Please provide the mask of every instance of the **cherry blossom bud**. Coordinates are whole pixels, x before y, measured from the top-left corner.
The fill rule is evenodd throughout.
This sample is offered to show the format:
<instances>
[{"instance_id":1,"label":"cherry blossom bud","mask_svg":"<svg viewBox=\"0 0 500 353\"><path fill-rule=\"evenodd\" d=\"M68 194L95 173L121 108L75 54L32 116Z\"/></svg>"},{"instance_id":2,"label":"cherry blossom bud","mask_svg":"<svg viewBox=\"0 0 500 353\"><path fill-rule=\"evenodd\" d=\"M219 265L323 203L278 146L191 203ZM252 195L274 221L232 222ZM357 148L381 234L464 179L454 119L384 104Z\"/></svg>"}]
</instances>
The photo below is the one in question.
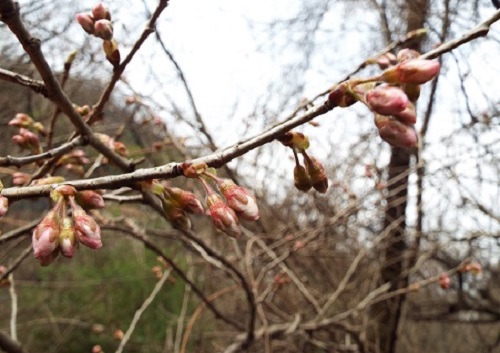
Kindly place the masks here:
<instances>
[{"instance_id":1,"label":"cherry blossom bud","mask_svg":"<svg viewBox=\"0 0 500 353\"><path fill-rule=\"evenodd\" d=\"M182 171L184 176L188 178L198 178L202 173L206 171L208 167L206 163L202 162L203 163L195 163L184 162L181 166Z\"/></svg>"},{"instance_id":2,"label":"cherry blossom bud","mask_svg":"<svg viewBox=\"0 0 500 353\"><path fill-rule=\"evenodd\" d=\"M75 196L77 193L76 189L73 186L65 184L66 185L61 185L52 190L50 195L52 199L52 200L57 201L61 198L63 198L71 196Z\"/></svg>"},{"instance_id":3,"label":"cherry blossom bud","mask_svg":"<svg viewBox=\"0 0 500 353\"><path fill-rule=\"evenodd\" d=\"M126 146L121 142L114 142L113 148L116 153L124 157L126 157L127 156L129 152Z\"/></svg>"},{"instance_id":4,"label":"cherry blossom bud","mask_svg":"<svg viewBox=\"0 0 500 353\"><path fill-rule=\"evenodd\" d=\"M168 196L181 208L186 211L195 214L203 214L204 210L201 203L196 197L194 193L175 187L165 187L165 191Z\"/></svg>"},{"instance_id":5,"label":"cherry blossom bud","mask_svg":"<svg viewBox=\"0 0 500 353\"><path fill-rule=\"evenodd\" d=\"M397 63L397 60L395 55L389 52L384 54L383 54L376 59L376 62L381 69L385 69L391 65L393 65Z\"/></svg>"},{"instance_id":6,"label":"cherry blossom bud","mask_svg":"<svg viewBox=\"0 0 500 353\"><path fill-rule=\"evenodd\" d=\"M79 13L76 15L76 19L81 26L87 33L92 34L94 33L94 20L91 14L89 13Z\"/></svg>"},{"instance_id":7,"label":"cherry blossom bud","mask_svg":"<svg viewBox=\"0 0 500 353\"><path fill-rule=\"evenodd\" d=\"M414 84L407 84L402 87L402 88L410 101L412 102L416 102L418 99L420 95L420 85Z\"/></svg>"},{"instance_id":8,"label":"cherry blossom bud","mask_svg":"<svg viewBox=\"0 0 500 353\"><path fill-rule=\"evenodd\" d=\"M30 179L30 175L26 173L20 172L14 172L12 175L12 185L17 186L21 186L27 183Z\"/></svg>"},{"instance_id":9,"label":"cherry blossom bud","mask_svg":"<svg viewBox=\"0 0 500 353\"><path fill-rule=\"evenodd\" d=\"M440 62L422 59L414 59L410 60L404 61L390 68L383 72L380 79L388 83L417 84L422 84L431 80L438 75L440 68Z\"/></svg>"},{"instance_id":10,"label":"cherry blossom bud","mask_svg":"<svg viewBox=\"0 0 500 353\"><path fill-rule=\"evenodd\" d=\"M103 43L103 49L105 53L107 60L114 66L116 66L120 64L120 51L119 51L117 42L113 39L114 40L104 40Z\"/></svg>"},{"instance_id":11,"label":"cherry blossom bud","mask_svg":"<svg viewBox=\"0 0 500 353\"><path fill-rule=\"evenodd\" d=\"M438 281L439 286L443 289L449 289L451 285L451 280L448 274L447 273L444 273L440 274Z\"/></svg>"},{"instance_id":12,"label":"cherry blossom bud","mask_svg":"<svg viewBox=\"0 0 500 353\"><path fill-rule=\"evenodd\" d=\"M105 207L105 203L103 198L100 192L95 190L84 190L79 192L76 196L76 200L80 206L81 206L85 209L100 209Z\"/></svg>"},{"instance_id":13,"label":"cherry blossom bud","mask_svg":"<svg viewBox=\"0 0 500 353\"><path fill-rule=\"evenodd\" d=\"M476 275L477 275L482 272L482 267L479 263L475 262L471 262L473 263L468 263L463 266L461 270L463 272L470 272Z\"/></svg>"},{"instance_id":14,"label":"cherry blossom bud","mask_svg":"<svg viewBox=\"0 0 500 353\"><path fill-rule=\"evenodd\" d=\"M223 202L222 198L216 194L213 193L207 196L206 202L209 209L209 213L215 226L220 230L232 237L237 237L241 234L241 230L239 227L239 221L237 216L235 212Z\"/></svg>"},{"instance_id":15,"label":"cherry blossom bud","mask_svg":"<svg viewBox=\"0 0 500 353\"><path fill-rule=\"evenodd\" d=\"M355 96L350 90L347 83L343 82L337 86L334 90L329 93L327 103L334 107L347 107L357 102Z\"/></svg>"},{"instance_id":16,"label":"cherry blossom bud","mask_svg":"<svg viewBox=\"0 0 500 353\"><path fill-rule=\"evenodd\" d=\"M191 229L191 223L185 212L179 207L170 201L163 198L161 198L162 207L165 213L166 217L172 224L175 228L187 230Z\"/></svg>"},{"instance_id":17,"label":"cherry blossom bud","mask_svg":"<svg viewBox=\"0 0 500 353\"><path fill-rule=\"evenodd\" d=\"M124 332L122 330L118 329L114 331L113 335L113 339L118 340L116 341L120 341L122 340L124 336Z\"/></svg>"},{"instance_id":18,"label":"cherry blossom bud","mask_svg":"<svg viewBox=\"0 0 500 353\"><path fill-rule=\"evenodd\" d=\"M93 17L96 21L99 20L105 19L107 20L111 20L111 15L108 6L102 3L97 3L92 10L92 13Z\"/></svg>"},{"instance_id":19,"label":"cherry blossom bud","mask_svg":"<svg viewBox=\"0 0 500 353\"><path fill-rule=\"evenodd\" d=\"M73 209L73 215L74 227L76 238L83 245L88 247L92 249L98 249L102 247L101 230L99 226L92 217L87 214L81 207L76 204L73 198L70 198L71 205Z\"/></svg>"},{"instance_id":20,"label":"cherry blossom bud","mask_svg":"<svg viewBox=\"0 0 500 353\"><path fill-rule=\"evenodd\" d=\"M416 111L415 107L413 103L409 102L409 103L406 108L402 111L393 115L395 118L401 122L406 125L410 125L415 124L417 119L416 115Z\"/></svg>"},{"instance_id":21,"label":"cherry blossom bud","mask_svg":"<svg viewBox=\"0 0 500 353\"><path fill-rule=\"evenodd\" d=\"M8 125L23 128L29 128L34 122L32 118L28 115L23 113L17 113L13 119L9 121Z\"/></svg>"},{"instance_id":22,"label":"cherry blossom bud","mask_svg":"<svg viewBox=\"0 0 500 353\"><path fill-rule=\"evenodd\" d=\"M61 224L61 228L59 236L59 248L62 255L71 259L74 255L77 245L75 237L75 231L71 217L64 217Z\"/></svg>"},{"instance_id":23,"label":"cherry blossom bud","mask_svg":"<svg viewBox=\"0 0 500 353\"><path fill-rule=\"evenodd\" d=\"M59 248L57 248L49 254L45 256L40 256L37 258L41 266L47 266L49 265L58 257L59 253Z\"/></svg>"},{"instance_id":24,"label":"cherry blossom bud","mask_svg":"<svg viewBox=\"0 0 500 353\"><path fill-rule=\"evenodd\" d=\"M328 186L328 179L323 165L320 161L313 157L305 156L304 163L312 185L318 192L322 193L326 193Z\"/></svg>"},{"instance_id":25,"label":"cherry blossom bud","mask_svg":"<svg viewBox=\"0 0 500 353\"><path fill-rule=\"evenodd\" d=\"M303 166L297 165L294 169L294 184L297 189L304 192L307 192L312 186L310 178L306 170Z\"/></svg>"},{"instance_id":26,"label":"cherry blossom bud","mask_svg":"<svg viewBox=\"0 0 500 353\"><path fill-rule=\"evenodd\" d=\"M408 60L417 59L420 55L421 54L417 51L412 49L406 48L402 49L397 53L397 61L400 62L406 61Z\"/></svg>"},{"instance_id":27,"label":"cherry blossom bud","mask_svg":"<svg viewBox=\"0 0 500 353\"><path fill-rule=\"evenodd\" d=\"M111 21L104 19L95 22L94 27L94 35L106 41L111 41L113 37L113 27Z\"/></svg>"},{"instance_id":28,"label":"cherry blossom bud","mask_svg":"<svg viewBox=\"0 0 500 353\"><path fill-rule=\"evenodd\" d=\"M50 210L44 218L33 231L32 242L34 252L34 256L42 262L46 260L49 261L55 254L51 254L58 249L59 244L60 222L58 213L60 212L59 208L61 204L59 204L52 210ZM46 264L49 264L55 257L51 261Z\"/></svg>"},{"instance_id":29,"label":"cherry blossom bud","mask_svg":"<svg viewBox=\"0 0 500 353\"><path fill-rule=\"evenodd\" d=\"M307 149L309 146L309 140L307 136L302 133L293 131L289 131L279 138L278 140L285 146L298 149L303 150Z\"/></svg>"},{"instance_id":30,"label":"cherry blossom bud","mask_svg":"<svg viewBox=\"0 0 500 353\"><path fill-rule=\"evenodd\" d=\"M370 91L366 95L366 100L368 105L370 109L376 113L384 115L392 115L401 112L408 106L409 102L408 98L404 92L400 88L385 85L381 85Z\"/></svg>"},{"instance_id":31,"label":"cherry blossom bud","mask_svg":"<svg viewBox=\"0 0 500 353\"><path fill-rule=\"evenodd\" d=\"M411 148L417 146L418 138L415 129L411 126L407 126L396 119L392 117L377 115L376 114L375 121L376 124L379 129L379 133L381 138L393 146L403 148Z\"/></svg>"},{"instance_id":32,"label":"cherry blossom bud","mask_svg":"<svg viewBox=\"0 0 500 353\"><path fill-rule=\"evenodd\" d=\"M251 221L255 221L260 217L258 208L255 199L248 190L236 184L230 179L224 179L218 186L226 199L228 206L236 212L238 216L244 219Z\"/></svg>"},{"instance_id":33,"label":"cherry blossom bud","mask_svg":"<svg viewBox=\"0 0 500 353\"><path fill-rule=\"evenodd\" d=\"M8 209L8 199L5 197L1 195L0 196L0 217L1 217L7 213Z\"/></svg>"}]
</instances>

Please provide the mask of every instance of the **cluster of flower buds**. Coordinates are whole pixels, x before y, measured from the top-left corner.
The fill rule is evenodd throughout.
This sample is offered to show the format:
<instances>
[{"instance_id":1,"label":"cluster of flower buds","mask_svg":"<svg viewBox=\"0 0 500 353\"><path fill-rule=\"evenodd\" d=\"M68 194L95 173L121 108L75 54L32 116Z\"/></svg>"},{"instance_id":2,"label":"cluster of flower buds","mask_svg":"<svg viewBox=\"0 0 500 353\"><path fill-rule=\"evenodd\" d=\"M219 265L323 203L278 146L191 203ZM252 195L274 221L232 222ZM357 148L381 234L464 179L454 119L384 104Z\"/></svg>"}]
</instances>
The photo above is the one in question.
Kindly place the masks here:
<instances>
[{"instance_id":1,"label":"cluster of flower buds","mask_svg":"<svg viewBox=\"0 0 500 353\"><path fill-rule=\"evenodd\" d=\"M83 192L78 193L71 185L62 185L52 191L51 196L56 203L55 205L33 231L32 242L35 257L37 258L42 266L46 266L51 263L58 257L59 253L68 258L73 257L79 243L96 250L102 246L101 237L101 231L99 226L92 217L88 215L84 209L80 206L76 200L87 200L86 207L90 204L98 206L103 206L103 202L96 201L98 193L91 194L92 192L82 195ZM68 215L68 205L72 210L71 216Z\"/></svg>"},{"instance_id":2,"label":"cluster of flower buds","mask_svg":"<svg viewBox=\"0 0 500 353\"><path fill-rule=\"evenodd\" d=\"M111 14L107 5L100 3L96 4L90 13L79 13L76 15L76 19L83 29L88 33L102 39L103 41L103 49L108 60L115 66L119 64L120 60L120 55L116 41L113 38L113 26L111 20Z\"/></svg>"},{"instance_id":3,"label":"cluster of flower buds","mask_svg":"<svg viewBox=\"0 0 500 353\"><path fill-rule=\"evenodd\" d=\"M202 163L198 164L184 163L182 169L185 176L199 180L205 189L206 195L206 204L208 209L208 213L211 218L213 223L218 229L232 237L237 237L242 233L238 223L240 218L250 221L256 221L260 217L258 208L255 197L246 189L238 185L231 180L217 177L215 169L208 169L206 164ZM216 186L219 192L217 192L209 185L209 181L213 182Z\"/></svg>"},{"instance_id":4,"label":"cluster of flower buds","mask_svg":"<svg viewBox=\"0 0 500 353\"><path fill-rule=\"evenodd\" d=\"M84 173L84 165L88 164L90 161L86 154L83 150L79 149L75 149L69 153L64 155L60 158L56 164L57 167L61 167L64 166L67 170L71 170L76 172L81 175L85 174Z\"/></svg>"},{"instance_id":5,"label":"cluster of flower buds","mask_svg":"<svg viewBox=\"0 0 500 353\"><path fill-rule=\"evenodd\" d=\"M40 122L36 122L33 118L26 114L22 113L18 113L14 118L9 121L8 125L11 126L18 127L20 132L12 137L12 141L23 149L30 150L33 154L37 154L41 152L41 148L39 135L45 136L46 134L44 126Z\"/></svg>"},{"instance_id":6,"label":"cluster of flower buds","mask_svg":"<svg viewBox=\"0 0 500 353\"><path fill-rule=\"evenodd\" d=\"M311 187L321 193L326 193L328 186L328 180L324 166L320 161L306 152L306 150L309 146L309 138L300 132L290 131L282 136L279 140L282 144L292 149L295 157L294 180L294 185L298 190L306 192L311 189ZM303 157L304 166L301 166L297 153L298 151Z\"/></svg>"},{"instance_id":7,"label":"cluster of flower buds","mask_svg":"<svg viewBox=\"0 0 500 353\"><path fill-rule=\"evenodd\" d=\"M167 218L172 224L176 228L187 230L191 228L191 222L186 213L197 214L204 214L204 209L200 202L196 197L194 193L187 191L177 187L172 187L163 182L152 181L143 183L143 187L151 191L159 197L164 211Z\"/></svg>"},{"instance_id":8,"label":"cluster of flower buds","mask_svg":"<svg viewBox=\"0 0 500 353\"><path fill-rule=\"evenodd\" d=\"M101 141L104 144L121 156L125 157L127 156L129 152L126 146L121 142L117 141L113 138L108 135L100 133L96 133L95 136L97 136Z\"/></svg>"},{"instance_id":9,"label":"cluster of flower buds","mask_svg":"<svg viewBox=\"0 0 500 353\"><path fill-rule=\"evenodd\" d=\"M365 104L369 109L375 113L375 124L379 131L381 138L393 146L403 148L411 148L417 146L418 138L414 126L417 120L416 115L415 103L420 94L420 85L433 79L438 75L440 68L439 62L419 58L420 53L409 49L403 49L395 56L389 52L380 56L376 62L381 68L385 69L380 75L366 79L355 79L343 82L332 90L328 97L327 104L332 107L346 107L359 101Z\"/></svg>"},{"instance_id":10,"label":"cluster of flower buds","mask_svg":"<svg viewBox=\"0 0 500 353\"><path fill-rule=\"evenodd\" d=\"M7 213L8 209L8 205L9 203L7 198L0 194L0 217L1 217ZM0 193L3 188L3 185L1 181L0 182Z\"/></svg>"}]
</instances>

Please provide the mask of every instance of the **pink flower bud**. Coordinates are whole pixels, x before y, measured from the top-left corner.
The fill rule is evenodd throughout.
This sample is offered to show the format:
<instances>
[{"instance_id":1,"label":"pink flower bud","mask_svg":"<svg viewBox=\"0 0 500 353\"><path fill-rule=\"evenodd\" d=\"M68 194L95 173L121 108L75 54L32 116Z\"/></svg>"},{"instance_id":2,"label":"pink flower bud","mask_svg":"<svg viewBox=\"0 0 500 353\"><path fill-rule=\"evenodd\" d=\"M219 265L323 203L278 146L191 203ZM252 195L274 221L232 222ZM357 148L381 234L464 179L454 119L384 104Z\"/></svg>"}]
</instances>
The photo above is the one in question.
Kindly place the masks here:
<instances>
[{"instance_id":1,"label":"pink flower bud","mask_svg":"<svg viewBox=\"0 0 500 353\"><path fill-rule=\"evenodd\" d=\"M387 142L393 146L403 148L411 148L416 146L418 142L418 138L415 130L412 126L408 126L402 123L393 117L382 116L380 115L376 115L375 122L379 130L380 137Z\"/></svg>"},{"instance_id":2,"label":"pink flower bud","mask_svg":"<svg viewBox=\"0 0 500 353\"><path fill-rule=\"evenodd\" d=\"M216 194L213 193L207 196L206 202L209 209L209 213L215 226L220 230L232 237L237 237L241 234L241 230L239 227L239 221L237 216L235 212L223 202L222 198Z\"/></svg>"},{"instance_id":3,"label":"pink flower bud","mask_svg":"<svg viewBox=\"0 0 500 353\"><path fill-rule=\"evenodd\" d=\"M188 212L195 214L203 214L204 210L202 205L196 197L194 193L175 187L165 187L165 191L166 195L172 199L175 203L178 206L182 209Z\"/></svg>"},{"instance_id":4,"label":"pink flower bud","mask_svg":"<svg viewBox=\"0 0 500 353\"><path fill-rule=\"evenodd\" d=\"M400 88L385 85L381 85L370 91L366 95L366 100L368 105L370 109L376 113L384 115L392 115L401 112L408 106L409 102L408 98L404 92Z\"/></svg>"},{"instance_id":5,"label":"pink flower bud","mask_svg":"<svg viewBox=\"0 0 500 353\"><path fill-rule=\"evenodd\" d=\"M446 273L441 273L438 280L439 286L443 289L449 289L451 285L451 280L448 274Z\"/></svg>"},{"instance_id":6,"label":"pink flower bud","mask_svg":"<svg viewBox=\"0 0 500 353\"><path fill-rule=\"evenodd\" d=\"M113 147L115 152L124 157L126 157L127 156L129 152L126 146L121 142L114 142L114 146Z\"/></svg>"},{"instance_id":7,"label":"pink flower bud","mask_svg":"<svg viewBox=\"0 0 500 353\"><path fill-rule=\"evenodd\" d=\"M8 199L5 197L1 195L0 196L0 217L1 217L7 213L8 209Z\"/></svg>"},{"instance_id":8,"label":"pink flower bud","mask_svg":"<svg viewBox=\"0 0 500 353\"><path fill-rule=\"evenodd\" d=\"M59 253L59 248L57 248L49 254L45 256L41 256L37 258L41 266L47 266L50 264L58 257Z\"/></svg>"},{"instance_id":9,"label":"pink flower bud","mask_svg":"<svg viewBox=\"0 0 500 353\"><path fill-rule=\"evenodd\" d=\"M79 242L88 247L92 249L98 249L102 247L101 230L99 226L92 217L87 214L84 210L73 201L72 202L74 226L76 238Z\"/></svg>"},{"instance_id":10,"label":"pink flower bud","mask_svg":"<svg viewBox=\"0 0 500 353\"><path fill-rule=\"evenodd\" d=\"M78 13L75 17L78 22L81 26L87 33L92 34L94 33L94 20L91 14L89 13Z\"/></svg>"},{"instance_id":11,"label":"pink flower bud","mask_svg":"<svg viewBox=\"0 0 500 353\"><path fill-rule=\"evenodd\" d=\"M242 187L235 184L232 180L228 179L224 179L219 185L220 190L226 199L228 206L236 212L238 216L244 219L251 221L255 221L260 217L258 208L255 199L248 190Z\"/></svg>"},{"instance_id":12,"label":"pink flower bud","mask_svg":"<svg viewBox=\"0 0 500 353\"><path fill-rule=\"evenodd\" d=\"M59 235L59 248L62 255L71 259L74 255L77 245L75 237L75 230L72 221L70 217L64 217L62 221L60 234Z\"/></svg>"},{"instance_id":13,"label":"pink flower bud","mask_svg":"<svg viewBox=\"0 0 500 353\"><path fill-rule=\"evenodd\" d=\"M320 193L326 193L328 186L328 179L326 174L325 169L321 162L315 158L306 155L304 161L307 173L308 173L312 186Z\"/></svg>"},{"instance_id":14,"label":"pink flower bud","mask_svg":"<svg viewBox=\"0 0 500 353\"><path fill-rule=\"evenodd\" d=\"M413 103L409 102L408 106L402 111L393 115L395 118L401 122L406 125L410 125L415 124L417 119L415 107Z\"/></svg>"},{"instance_id":15,"label":"pink flower bud","mask_svg":"<svg viewBox=\"0 0 500 353\"><path fill-rule=\"evenodd\" d=\"M408 60L417 59L420 55L421 54L417 51L412 49L406 48L402 49L397 53L397 61L400 62L406 61Z\"/></svg>"},{"instance_id":16,"label":"pink flower bud","mask_svg":"<svg viewBox=\"0 0 500 353\"><path fill-rule=\"evenodd\" d=\"M21 186L27 183L30 179L30 175L26 173L20 172L16 172L12 174L12 184L15 186Z\"/></svg>"},{"instance_id":17,"label":"pink flower bud","mask_svg":"<svg viewBox=\"0 0 500 353\"><path fill-rule=\"evenodd\" d=\"M76 201L85 209L100 209L105 207L105 203L101 193L95 190L84 190L79 192L76 196Z\"/></svg>"},{"instance_id":18,"label":"pink flower bud","mask_svg":"<svg viewBox=\"0 0 500 353\"><path fill-rule=\"evenodd\" d=\"M29 128L34 122L32 118L28 115L23 113L17 113L13 119L9 121L8 125L23 128Z\"/></svg>"},{"instance_id":19,"label":"pink flower bud","mask_svg":"<svg viewBox=\"0 0 500 353\"><path fill-rule=\"evenodd\" d=\"M97 3L99 4L95 5L92 11L93 18L97 21L102 19L111 20L111 15L108 6L102 3Z\"/></svg>"},{"instance_id":20,"label":"pink flower bud","mask_svg":"<svg viewBox=\"0 0 500 353\"><path fill-rule=\"evenodd\" d=\"M346 82L343 82L336 87L329 93L327 103L334 107L347 107L357 102L357 100L350 90Z\"/></svg>"},{"instance_id":21,"label":"pink flower bud","mask_svg":"<svg viewBox=\"0 0 500 353\"><path fill-rule=\"evenodd\" d=\"M397 63L397 60L395 55L389 52L384 54L383 54L376 59L376 62L381 69L385 69L391 65L393 65Z\"/></svg>"},{"instance_id":22,"label":"pink flower bud","mask_svg":"<svg viewBox=\"0 0 500 353\"><path fill-rule=\"evenodd\" d=\"M46 258L58 248L59 244L59 240L60 226L58 218L59 218L58 214L59 210L54 209L49 211L45 217L37 226L33 231L32 242L35 257L41 261Z\"/></svg>"},{"instance_id":23,"label":"pink flower bud","mask_svg":"<svg viewBox=\"0 0 500 353\"><path fill-rule=\"evenodd\" d=\"M303 166L297 165L294 169L294 184L297 189L304 192L307 192L312 186L310 178L306 170Z\"/></svg>"},{"instance_id":24,"label":"pink flower bud","mask_svg":"<svg viewBox=\"0 0 500 353\"><path fill-rule=\"evenodd\" d=\"M422 59L414 59L405 61L384 71L381 76L382 80L388 83L415 84L422 84L431 80L438 75L440 68L440 62Z\"/></svg>"},{"instance_id":25,"label":"pink flower bud","mask_svg":"<svg viewBox=\"0 0 500 353\"><path fill-rule=\"evenodd\" d=\"M106 41L111 41L113 37L113 27L111 21L105 19L101 19L101 20L96 21L94 25L94 35Z\"/></svg>"}]
</instances>

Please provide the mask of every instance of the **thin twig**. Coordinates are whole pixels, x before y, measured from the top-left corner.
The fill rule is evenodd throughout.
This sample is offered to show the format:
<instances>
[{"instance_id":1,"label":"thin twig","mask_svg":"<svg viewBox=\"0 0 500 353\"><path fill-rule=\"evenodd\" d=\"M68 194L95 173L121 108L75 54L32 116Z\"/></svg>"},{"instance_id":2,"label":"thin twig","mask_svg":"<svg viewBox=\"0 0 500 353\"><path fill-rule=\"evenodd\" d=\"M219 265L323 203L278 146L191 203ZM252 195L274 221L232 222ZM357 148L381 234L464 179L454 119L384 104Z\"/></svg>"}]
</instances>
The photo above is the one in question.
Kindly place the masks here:
<instances>
[{"instance_id":1,"label":"thin twig","mask_svg":"<svg viewBox=\"0 0 500 353\"><path fill-rule=\"evenodd\" d=\"M156 284L154 288L146 300L142 304L140 308L135 312L134 316L117 349L115 353L122 353L123 349L129 340L136 326L142 315L149 306L153 301L161 289L164 284L167 280L172 270L167 268L164 272L160 280Z\"/></svg>"},{"instance_id":2,"label":"thin twig","mask_svg":"<svg viewBox=\"0 0 500 353\"><path fill-rule=\"evenodd\" d=\"M10 328L10 332L12 339L16 341L18 340L17 335L17 319L18 305L17 294L15 288L14 274L10 273L8 277L9 285L9 293L11 300L11 311Z\"/></svg>"}]
</instances>

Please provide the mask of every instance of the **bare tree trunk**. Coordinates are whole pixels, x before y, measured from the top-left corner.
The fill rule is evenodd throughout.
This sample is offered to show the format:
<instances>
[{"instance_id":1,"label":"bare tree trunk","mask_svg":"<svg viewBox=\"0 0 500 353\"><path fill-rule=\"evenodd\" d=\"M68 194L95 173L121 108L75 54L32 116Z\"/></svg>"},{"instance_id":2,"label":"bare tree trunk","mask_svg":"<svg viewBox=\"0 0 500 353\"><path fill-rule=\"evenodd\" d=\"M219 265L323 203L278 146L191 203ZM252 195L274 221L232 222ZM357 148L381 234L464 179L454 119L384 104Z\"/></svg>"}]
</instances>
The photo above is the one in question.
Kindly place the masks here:
<instances>
[{"instance_id":1,"label":"bare tree trunk","mask_svg":"<svg viewBox=\"0 0 500 353\"><path fill-rule=\"evenodd\" d=\"M387 207L385 213L384 228L391 228L386 244L386 249L381 269L381 277L383 281L391 283L391 290L396 290L405 287L409 279L404 275L408 265L405 260L407 256L406 227L406 211L408 191L408 178L412 152L404 149L392 148L390 162L388 168L388 184L386 201ZM390 353L395 353L398 339L398 328L402 313L405 296L399 296L381 303L374 308L374 319L376 320L375 337L372 342L379 352ZM414 0L406 3L406 26L407 32L424 27L430 0ZM420 51L421 41L417 40L409 45L410 48Z\"/></svg>"}]
</instances>

